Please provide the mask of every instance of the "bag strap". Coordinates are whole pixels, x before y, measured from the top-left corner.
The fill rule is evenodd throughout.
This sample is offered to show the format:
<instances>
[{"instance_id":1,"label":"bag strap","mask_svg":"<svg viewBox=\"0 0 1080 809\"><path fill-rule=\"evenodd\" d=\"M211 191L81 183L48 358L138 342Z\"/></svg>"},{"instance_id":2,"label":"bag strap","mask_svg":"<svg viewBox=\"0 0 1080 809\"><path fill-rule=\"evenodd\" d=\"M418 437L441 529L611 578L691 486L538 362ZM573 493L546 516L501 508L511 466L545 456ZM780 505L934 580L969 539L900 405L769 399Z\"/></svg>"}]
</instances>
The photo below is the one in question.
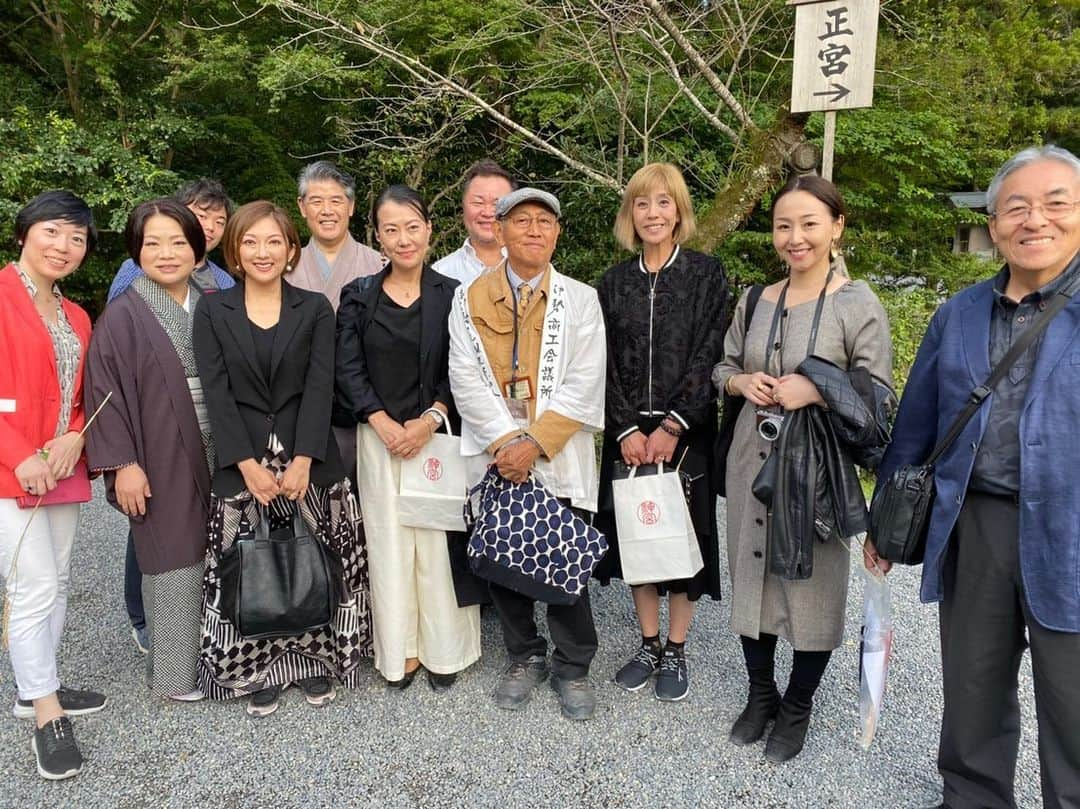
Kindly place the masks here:
<instances>
[{"instance_id":1,"label":"bag strap","mask_svg":"<svg viewBox=\"0 0 1080 809\"><path fill-rule=\"evenodd\" d=\"M256 502L256 506L259 517L259 521L253 532L253 538L258 541L270 541L270 526L271 508L260 504ZM292 503L292 518L293 538L303 538L309 534L298 503Z\"/></svg>"},{"instance_id":2,"label":"bag strap","mask_svg":"<svg viewBox=\"0 0 1080 809\"><path fill-rule=\"evenodd\" d=\"M968 398L968 403L956 418L947 433L936 445L925 463L932 466L958 437L972 417L999 382L1021 356L1047 328L1050 322L1070 301L1076 290L1077 280L1058 291L1039 319L1025 331L993 369L983 384L974 388Z\"/></svg>"},{"instance_id":3,"label":"bag strap","mask_svg":"<svg viewBox=\"0 0 1080 809\"><path fill-rule=\"evenodd\" d=\"M747 294L747 303L744 315L744 338L750 327L754 312L764 289L764 285L757 284L751 286Z\"/></svg>"}]
</instances>

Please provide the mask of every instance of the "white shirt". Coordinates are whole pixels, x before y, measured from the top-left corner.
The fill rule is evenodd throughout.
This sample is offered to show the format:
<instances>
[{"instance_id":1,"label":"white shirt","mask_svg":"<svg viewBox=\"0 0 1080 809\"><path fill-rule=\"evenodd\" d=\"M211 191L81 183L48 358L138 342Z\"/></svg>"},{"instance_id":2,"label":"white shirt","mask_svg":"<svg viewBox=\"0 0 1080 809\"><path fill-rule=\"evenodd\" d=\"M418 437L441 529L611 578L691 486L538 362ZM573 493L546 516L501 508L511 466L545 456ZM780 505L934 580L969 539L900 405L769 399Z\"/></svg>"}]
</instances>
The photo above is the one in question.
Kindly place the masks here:
<instances>
[{"instance_id":1,"label":"white shirt","mask_svg":"<svg viewBox=\"0 0 1080 809\"><path fill-rule=\"evenodd\" d=\"M458 280L462 286L467 287L474 280L489 269L479 257L468 239L466 239L461 248L435 262L431 267L445 276Z\"/></svg>"}]
</instances>

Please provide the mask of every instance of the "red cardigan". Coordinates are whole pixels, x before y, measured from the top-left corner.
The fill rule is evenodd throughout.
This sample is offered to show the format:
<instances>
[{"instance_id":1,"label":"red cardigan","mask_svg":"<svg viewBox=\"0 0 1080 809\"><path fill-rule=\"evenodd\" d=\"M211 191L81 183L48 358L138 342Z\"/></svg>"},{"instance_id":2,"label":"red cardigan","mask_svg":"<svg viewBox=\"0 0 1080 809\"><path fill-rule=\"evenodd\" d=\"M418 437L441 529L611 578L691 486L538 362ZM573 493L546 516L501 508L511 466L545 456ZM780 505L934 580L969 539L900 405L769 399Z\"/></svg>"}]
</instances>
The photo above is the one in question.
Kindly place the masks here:
<instances>
[{"instance_id":1,"label":"red cardigan","mask_svg":"<svg viewBox=\"0 0 1080 809\"><path fill-rule=\"evenodd\" d=\"M59 419L60 393L54 350L49 333L14 266L10 264L0 271L0 498L12 498L26 494L14 476L14 469L54 436ZM85 424L86 417L82 403L82 376L92 326L89 317L81 307L65 299L62 304L65 315L83 346L74 393L69 429L79 431Z\"/></svg>"}]
</instances>

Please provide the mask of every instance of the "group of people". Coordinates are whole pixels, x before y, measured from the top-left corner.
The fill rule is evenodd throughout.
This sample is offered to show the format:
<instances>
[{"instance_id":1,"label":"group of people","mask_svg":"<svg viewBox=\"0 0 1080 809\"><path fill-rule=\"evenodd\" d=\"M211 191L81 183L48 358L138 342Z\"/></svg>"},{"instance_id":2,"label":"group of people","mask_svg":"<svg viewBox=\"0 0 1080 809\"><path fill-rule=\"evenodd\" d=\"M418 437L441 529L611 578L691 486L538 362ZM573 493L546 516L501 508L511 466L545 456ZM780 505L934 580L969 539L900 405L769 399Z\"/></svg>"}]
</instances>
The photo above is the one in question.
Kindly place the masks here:
<instances>
[{"instance_id":1,"label":"group of people","mask_svg":"<svg viewBox=\"0 0 1080 809\"><path fill-rule=\"evenodd\" d=\"M135 208L124 231L129 253L96 325L57 288L94 247L96 232L88 205L67 191L33 198L15 220L20 257L0 272L0 556L10 604L10 653L18 687L14 714L36 720L33 747L42 777L69 778L83 766L69 717L103 709L105 696L60 686L55 655L63 627L71 550L90 475L102 474L109 502L131 522L125 590L134 639L147 656L152 692L177 701L247 697L248 714L268 716L292 684L316 707L357 682L366 656L392 689L408 689L423 668L431 689L444 692L480 655L480 607L491 603L501 622L508 659L493 696L500 709L520 710L549 676L565 717L591 718L597 701L588 676L598 641L587 587L573 602L546 605L551 644L537 631L532 596L478 577L466 558L467 533L407 526L396 498L404 468L441 429L458 436L471 483L494 471L511 487L535 478L570 513L596 525L610 547L592 573L603 585L623 576L613 486L636 466L677 465L703 566L692 577L631 586L642 641L612 676L620 688L677 703L690 692L685 646L698 600L721 598L716 495L725 495L732 624L744 652L749 697L729 733L735 745L766 740L765 757L782 763L802 751L816 690L843 635L851 547L868 525L855 465L880 474L923 460L982 378L1059 290L1073 291L1080 249L1080 159L1057 147L1025 149L1002 167L988 191L991 233L1006 264L997 276L952 298L935 314L912 370L889 442L893 356L887 315L868 284L848 278L840 248L847 214L837 187L815 175L793 176L773 198L773 246L786 271L778 282L744 290L731 310L728 281L718 260L685 247L695 234L694 210L683 176L673 164L646 164L628 182L613 229L632 257L607 270L595 289L556 271L553 261L565 217L554 194L518 183L490 159L471 166L461 181L465 244L431 264L432 220L423 196L404 184L385 188L370 214L380 253L352 239L356 183L329 161L310 164L299 177L298 205L312 235L304 246L288 213L266 200L233 207L219 183L204 180ZM1066 470L1080 410L1079 304L1070 304L1002 382L935 469L937 492L923 572L923 599L941 602L945 712L939 760L947 807L1011 807L1018 735L1017 668L1025 643L1032 647L1045 805L1080 807L1080 704L1071 672L1080 660L1080 492ZM223 556L265 520L272 530L297 516L341 564L340 598L329 625L300 635L259 639L242 636L222 600ZM773 669L780 637L795 650L790 680L781 693ZM867 566L887 573L870 536L860 552ZM860 404L874 418L858 432L848 429ZM660 602L667 597L668 627L660 630ZM220 245L224 269L207 258Z\"/></svg>"}]
</instances>

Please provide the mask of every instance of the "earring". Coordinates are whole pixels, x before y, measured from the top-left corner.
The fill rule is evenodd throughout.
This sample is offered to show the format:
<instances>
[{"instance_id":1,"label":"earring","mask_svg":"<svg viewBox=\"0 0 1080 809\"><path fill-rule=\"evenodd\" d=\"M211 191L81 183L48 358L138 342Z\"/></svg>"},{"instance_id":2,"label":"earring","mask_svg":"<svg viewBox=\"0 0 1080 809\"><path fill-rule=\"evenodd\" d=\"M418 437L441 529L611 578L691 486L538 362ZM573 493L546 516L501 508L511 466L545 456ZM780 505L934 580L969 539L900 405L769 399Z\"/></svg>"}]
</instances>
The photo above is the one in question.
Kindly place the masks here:
<instances>
[{"instance_id":1,"label":"earring","mask_svg":"<svg viewBox=\"0 0 1080 809\"><path fill-rule=\"evenodd\" d=\"M285 267L285 272L286 274L291 272L293 268L292 267L291 263L287 263Z\"/></svg>"},{"instance_id":2,"label":"earring","mask_svg":"<svg viewBox=\"0 0 1080 809\"><path fill-rule=\"evenodd\" d=\"M838 240L834 240L831 244L830 251L830 255L831 259L835 261L839 257L841 250L840 252L839 244Z\"/></svg>"}]
</instances>

